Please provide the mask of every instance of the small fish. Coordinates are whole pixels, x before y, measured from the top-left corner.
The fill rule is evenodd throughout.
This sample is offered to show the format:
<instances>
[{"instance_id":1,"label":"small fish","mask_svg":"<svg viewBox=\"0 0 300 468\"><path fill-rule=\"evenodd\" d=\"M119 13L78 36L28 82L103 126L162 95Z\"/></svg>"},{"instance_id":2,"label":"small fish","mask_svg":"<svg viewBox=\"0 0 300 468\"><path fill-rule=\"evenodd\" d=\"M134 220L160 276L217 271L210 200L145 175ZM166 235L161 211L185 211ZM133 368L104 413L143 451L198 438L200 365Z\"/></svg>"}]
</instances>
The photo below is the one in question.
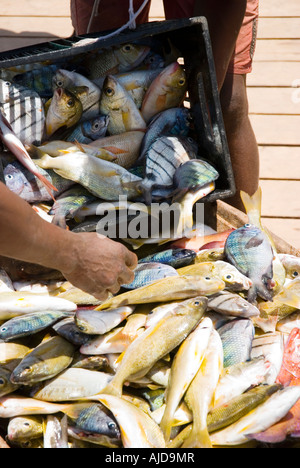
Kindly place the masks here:
<instances>
[{"instance_id":1,"label":"small fish","mask_svg":"<svg viewBox=\"0 0 300 468\"><path fill-rule=\"evenodd\" d=\"M66 89L76 94L76 89L84 87L87 89L87 92L82 94L78 96L81 101L82 105L82 119L87 120L97 117L99 113L99 103L101 92L100 88L94 83L90 80L81 74L76 72L63 69L59 69L53 78L53 86L54 90L59 88Z\"/></svg>"},{"instance_id":2,"label":"small fish","mask_svg":"<svg viewBox=\"0 0 300 468\"><path fill-rule=\"evenodd\" d=\"M2 324L0 328L0 339L6 341L19 338L25 336L31 335L40 331L52 325L60 319L70 315L70 312L56 311L38 311L40 312L27 313L23 315L18 316L11 319Z\"/></svg>"},{"instance_id":3,"label":"small fish","mask_svg":"<svg viewBox=\"0 0 300 468\"><path fill-rule=\"evenodd\" d=\"M252 225L247 224L242 227L235 230L227 238L224 251L227 260L237 268L240 272L248 277L253 283L248 292L248 301L252 303L256 301L257 295L268 301L272 300L271 290L274 286L273 277L273 250L268 238L262 230Z\"/></svg>"},{"instance_id":4,"label":"small fish","mask_svg":"<svg viewBox=\"0 0 300 468\"><path fill-rule=\"evenodd\" d=\"M16 161L7 165L4 170L4 176L6 185L10 190L18 195L29 203L35 203L43 201L52 201L54 196L60 195L63 191L68 189L68 188L75 183L61 177L51 170L47 171L37 167L37 171L51 183L56 187L57 191L52 190L51 194L38 177L34 175L31 171L27 170L22 164Z\"/></svg>"},{"instance_id":5,"label":"small fish","mask_svg":"<svg viewBox=\"0 0 300 468\"><path fill-rule=\"evenodd\" d=\"M167 136L176 136L187 137L189 133L192 118L191 117L191 112L189 109L182 107L177 107L168 109L159 113L151 119L142 142L140 154L136 164L139 164L143 162L149 149L156 139L164 135Z\"/></svg>"},{"instance_id":6,"label":"small fish","mask_svg":"<svg viewBox=\"0 0 300 468\"><path fill-rule=\"evenodd\" d=\"M141 112L147 124L153 116L169 108L180 107L184 99L187 89L187 82L185 72L178 62L174 62L167 66L155 79L149 87L146 93L142 105Z\"/></svg>"},{"instance_id":7,"label":"small fish","mask_svg":"<svg viewBox=\"0 0 300 468\"><path fill-rule=\"evenodd\" d=\"M89 340L89 336L87 334L80 331L75 322L74 317L70 318L66 318L61 320L52 326L56 333L66 339L70 342L77 346L81 346Z\"/></svg>"},{"instance_id":8,"label":"small fish","mask_svg":"<svg viewBox=\"0 0 300 468\"><path fill-rule=\"evenodd\" d=\"M100 102L100 113L109 116L109 123L107 128L110 135L120 134L129 131L145 129L146 128L146 124L140 112L131 96L122 86L114 76L108 74L103 85Z\"/></svg>"},{"instance_id":9,"label":"small fish","mask_svg":"<svg viewBox=\"0 0 300 468\"><path fill-rule=\"evenodd\" d=\"M62 127L70 128L78 122L82 116L83 110L82 104L79 98L73 93L65 89L57 88L54 93L47 111L45 125L47 138L51 137L56 131Z\"/></svg>"},{"instance_id":10,"label":"small fish","mask_svg":"<svg viewBox=\"0 0 300 468\"><path fill-rule=\"evenodd\" d=\"M31 385L51 378L58 374L68 367L72 361L75 350L75 347L65 339L59 336L54 336L45 341L44 341L35 348L27 355L23 359L13 371L10 378L13 383L21 385Z\"/></svg>"},{"instance_id":11,"label":"small fish","mask_svg":"<svg viewBox=\"0 0 300 468\"><path fill-rule=\"evenodd\" d=\"M120 428L122 442L124 448L165 448L165 443L162 432L159 427L150 416L130 402L116 396L104 394L99 396L100 402L104 404L114 415Z\"/></svg>"},{"instance_id":12,"label":"small fish","mask_svg":"<svg viewBox=\"0 0 300 468\"><path fill-rule=\"evenodd\" d=\"M43 437L43 445L45 449L57 448L55 449L69 448L68 441L68 424L66 415L61 416L53 415L47 415L45 422L45 427Z\"/></svg>"},{"instance_id":13,"label":"small fish","mask_svg":"<svg viewBox=\"0 0 300 468\"><path fill-rule=\"evenodd\" d=\"M214 432L211 436L212 445L238 445L247 441L250 434L263 431L283 418L298 400L300 397L300 386L292 386L278 390L265 401L255 409L234 423L220 431Z\"/></svg>"},{"instance_id":14,"label":"small fish","mask_svg":"<svg viewBox=\"0 0 300 468\"><path fill-rule=\"evenodd\" d=\"M31 416L17 416L10 419L8 424L7 431L7 437L9 442L18 443L26 442L26 441L39 438L43 436L43 416Z\"/></svg>"},{"instance_id":15,"label":"small fish","mask_svg":"<svg viewBox=\"0 0 300 468\"><path fill-rule=\"evenodd\" d=\"M33 161L22 143L15 133L13 129L0 110L0 138L3 142L6 147L11 151L22 164L25 167L37 177L45 186L53 198L52 191L58 191L46 178L39 173Z\"/></svg>"},{"instance_id":16,"label":"small fish","mask_svg":"<svg viewBox=\"0 0 300 468\"><path fill-rule=\"evenodd\" d=\"M170 439L173 419L175 411L192 381L197 374L203 360L212 330L212 323L210 319L205 316L197 326L181 344L176 354L172 363L166 394L165 401L166 405L160 426L164 434L165 439L168 443Z\"/></svg>"},{"instance_id":17,"label":"small fish","mask_svg":"<svg viewBox=\"0 0 300 468\"><path fill-rule=\"evenodd\" d=\"M139 263L157 262L160 263L172 266L174 268L180 268L191 264L194 260L197 254L193 251L188 249L183 249L177 248L179 249L168 249L145 257L141 259L139 259Z\"/></svg>"},{"instance_id":18,"label":"small fish","mask_svg":"<svg viewBox=\"0 0 300 468\"><path fill-rule=\"evenodd\" d=\"M218 332L222 340L224 353L224 367L232 366L232 365L249 360L251 355L252 343L254 336L254 327L250 319L242 319L238 318L229 322L218 329Z\"/></svg>"},{"instance_id":19,"label":"small fish","mask_svg":"<svg viewBox=\"0 0 300 468\"><path fill-rule=\"evenodd\" d=\"M79 185L75 185L70 188L62 193L56 200L49 212L50 215L53 215L52 223L59 226L65 230L67 226L67 219L72 219L76 216L76 212L81 208L90 202L94 201L95 197L87 190L83 187Z\"/></svg>"},{"instance_id":20,"label":"small fish","mask_svg":"<svg viewBox=\"0 0 300 468\"><path fill-rule=\"evenodd\" d=\"M13 383L10 379L12 372L10 369L4 367L4 366L0 366L0 397L11 393L15 391L19 388L19 384Z\"/></svg>"},{"instance_id":21,"label":"small fish","mask_svg":"<svg viewBox=\"0 0 300 468\"><path fill-rule=\"evenodd\" d=\"M141 143L145 134L143 130L132 130L134 131L129 131L119 134L107 136L93 142L88 146L92 147L101 148L111 152L115 157L115 163L127 169L131 168L137 160L140 150Z\"/></svg>"},{"instance_id":22,"label":"small fish","mask_svg":"<svg viewBox=\"0 0 300 468\"><path fill-rule=\"evenodd\" d=\"M54 414L60 411L70 415L74 415L74 408L77 405L65 403L64 404L54 403L44 401L29 397L27 397L14 393L0 398L0 418L12 418L17 416L32 415L39 415Z\"/></svg>"},{"instance_id":23,"label":"small fish","mask_svg":"<svg viewBox=\"0 0 300 468\"><path fill-rule=\"evenodd\" d=\"M52 81L55 74L59 68L59 65L56 64L44 65L41 67L37 67L35 63L35 68L17 74L13 78L13 83L27 87L35 91L43 98L49 98L53 95Z\"/></svg>"},{"instance_id":24,"label":"small fish","mask_svg":"<svg viewBox=\"0 0 300 468\"><path fill-rule=\"evenodd\" d=\"M178 201L189 191L194 191L203 186L218 179L219 175L218 171L208 162L200 159L194 159L184 163L177 168L174 175L174 186L175 188L172 194L172 202Z\"/></svg>"},{"instance_id":25,"label":"small fish","mask_svg":"<svg viewBox=\"0 0 300 468\"><path fill-rule=\"evenodd\" d=\"M171 266L159 263L151 262L142 263L137 266L134 271L135 277L133 281L129 284L122 285L123 289L128 289L130 290L139 288L150 284L161 279L168 277L174 276L178 276L177 271Z\"/></svg>"},{"instance_id":26,"label":"small fish","mask_svg":"<svg viewBox=\"0 0 300 468\"><path fill-rule=\"evenodd\" d=\"M295 255L289 254L278 254L279 259L284 267L286 272L286 277L289 279L294 279L298 277L300 273L300 258Z\"/></svg>"},{"instance_id":27,"label":"small fish","mask_svg":"<svg viewBox=\"0 0 300 468\"><path fill-rule=\"evenodd\" d=\"M217 248L201 248L197 254L196 255L195 259L195 263L200 263L210 261L224 260L224 251L223 247L219 248L215 247Z\"/></svg>"},{"instance_id":28,"label":"small fish","mask_svg":"<svg viewBox=\"0 0 300 468\"><path fill-rule=\"evenodd\" d=\"M118 200L120 195L126 195L128 199L132 199L138 195L136 183L142 179L131 174L125 169L118 165L83 152L78 150L76 153L72 152L56 157L51 157L46 154L40 159L35 160L38 166L47 169L52 169L61 176L78 183L85 187L91 193L97 197L107 200Z\"/></svg>"},{"instance_id":29,"label":"small fish","mask_svg":"<svg viewBox=\"0 0 300 468\"><path fill-rule=\"evenodd\" d=\"M128 72L115 75L117 79L124 88L132 97L137 107L140 108L141 106L146 92L153 80L157 77L161 70L159 69L151 69L149 70L135 70Z\"/></svg>"},{"instance_id":30,"label":"small fish","mask_svg":"<svg viewBox=\"0 0 300 468\"><path fill-rule=\"evenodd\" d=\"M84 65L87 71L89 79L94 80L100 77L104 77L110 74L114 74L126 72L139 66L148 54L151 49L147 46L127 43L120 46L115 46L108 49L104 49L94 54L88 54L85 61Z\"/></svg>"},{"instance_id":31,"label":"small fish","mask_svg":"<svg viewBox=\"0 0 300 468\"><path fill-rule=\"evenodd\" d=\"M99 310L126 305L139 304L172 301L194 297L200 295L210 295L224 289L224 282L216 278L200 278L197 276L176 276L172 277L168 277L146 286L120 294L104 302L95 309Z\"/></svg>"},{"instance_id":32,"label":"small fish","mask_svg":"<svg viewBox=\"0 0 300 468\"><path fill-rule=\"evenodd\" d=\"M220 375L223 369L223 353L222 344L218 332L212 329L202 363L195 377L188 388L184 398L187 405L191 410L193 414L193 420L191 433L183 443L182 448L213 448L208 431L207 420L209 410Z\"/></svg>"},{"instance_id":33,"label":"small fish","mask_svg":"<svg viewBox=\"0 0 300 468\"><path fill-rule=\"evenodd\" d=\"M89 144L94 141L99 139L105 137L109 121L109 117L100 115L90 120L86 120L79 123L67 137L67 141L74 142L76 141L83 144Z\"/></svg>"},{"instance_id":34,"label":"small fish","mask_svg":"<svg viewBox=\"0 0 300 468\"><path fill-rule=\"evenodd\" d=\"M83 331L85 333L93 335L102 335L108 332L117 326L131 314L132 314L135 308L130 306L122 307L110 310L109 313L99 311L95 311L88 309L80 309L76 311L75 318L75 322L79 330Z\"/></svg>"},{"instance_id":35,"label":"small fish","mask_svg":"<svg viewBox=\"0 0 300 468\"><path fill-rule=\"evenodd\" d=\"M207 299L204 297L197 297L184 302L177 307L176 314L168 315L160 320L157 324L149 328L138 337L132 343L125 352L115 375L109 384L102 392L105 393L121 396L123 391L123 385L129 376L135 375L140 377L144 376L157 361L179 345L187 335L197 324L201 318L207 306Z\"/></svg>"},{"instance_id":36,"label":"small fish","mask_svg":"<svg viewBox=\"0 0 300 468\"><path fill-rule=\"evenodd\" d=\"M238 294L227 291L222 291L209 298L208 306L208 310L216 311L228 316L232 316L246 318L254 317L259 315L259 309L255 306L247 301Z\"/></svg>"}]
</instances>

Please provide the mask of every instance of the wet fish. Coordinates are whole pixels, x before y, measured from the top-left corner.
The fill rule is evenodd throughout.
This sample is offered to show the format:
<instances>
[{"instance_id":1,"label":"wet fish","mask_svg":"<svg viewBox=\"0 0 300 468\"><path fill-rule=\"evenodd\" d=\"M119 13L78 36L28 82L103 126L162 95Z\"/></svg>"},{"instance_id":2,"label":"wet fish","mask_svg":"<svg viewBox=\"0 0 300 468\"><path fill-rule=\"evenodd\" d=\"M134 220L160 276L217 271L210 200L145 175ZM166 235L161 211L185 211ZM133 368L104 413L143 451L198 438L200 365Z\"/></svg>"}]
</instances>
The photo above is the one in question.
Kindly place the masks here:
<instances>
[{"instance_id":1,"label":"wet fish","mask_svg":"<svg viewBox=\"0 0 300 468\"><path fill-rule=\"evenodd\" d=\"M284 267L286 272L286 277L289 279L294 279L298 277L300 273L300 258L294 255L288 254L278 254L279 259Z\"/></svg>"},{"instance_id":2,"label":"wet fish","mask_svg":"<svg viewBox=\"0 0 300 468\"><path fill-rule=\"evenodd\" d=\"M61 411L64 412L70 410L74 406L71 404L60 404L50 403L33 398L27 397L15 393L0 398L0 418L10 418L25 415L54 414Z\"/></svg>"},{"instance_id":3,"label":"wet fish","mask_svg":"<svg viewBox=\"0 0 300 468\"><path fill-rule=\"evenodd\" d=\"M67 430L68 424L66 415L61 416L55 415L47 415L45 422L45 427L43 437L43 447L47 449L59 448L60 449L65 448L69 448L68 441L68 432Z\"/></svg>"},{"instance_id":4,"label":"wet fish","mask_svg":"<svg viewBox=\"0 0 300 468\"><path fill-rule=\"evenodd\" d=\"M246 318L254 317L259 315L259 309L255 306L247 301L238 294L227 291L223 291L209 298L208 306L208 310L216 311L228 316L232 316Z\"/></svg>"},{"instance_id":5,"label":"wet fish","mask_svg":"<svg viewBox=\"0 0 300 468\"><path fill-rule=\"evenodd\" d=\"M73 317L71 318L66 318L61 320L52 326L57 334L63 337L76 346L80 346L88 341L90 337L85 333L81 332L77 326Z\"/></svg>"},{"instance_id":6,"label":"wet fish","mask_svg":"<svg viewBox=\"0 0 300 468\"><path fill-rule=\"evenodd\" d=\"M130 402L116 396L103 394L99 396L99 400L114 414L120 428L122 441L124 448L161 448L165 447L165 443L163 435L159 427L152 418L143 411Z\"/></svg>"},{"instance_id":7,"label":"wet fish","mask_svg":"<svg viewBox=\"0 0 300 468\"><path fill-rule=\"evenodd\" d=\"M240 362L244 362L250 359L250 357L255 330L251 320L249 319L242 319L238 318L229 322L218 329L218 332L221 338L223 344L224 358L224 367L227 367L236 364Z\"/></svg>"},{"instance_id":8,"label":"wet fish","mask_svg":"<svg viewBox=\"0 0 300 468\"><path fill-rule=\"evenodd\" d=\"M197 254L196 255L195 259L195 263L200 263L210 261L224 260L224 250L225 249L216 247L217 248L201 248Z\"/></svg>"},{"instance_id":9,"label":"wet fish","mask_svg":"<svg viewBox=\"0 0 300 468\"><path fill-rule=\"evenodd\" d=\"M15 391L19 388L19 385L15 383L11 382L10 378L11 376L12 370L4 367L5 366L1 366L0 369L0 397L6 395Z\"/></svg>"},{"instance_id":10,"label":"wet fish","mask_svg":"<svg viewBox=\"0 0 300 468\"><path fill-rule=\"evenodd\" d=\"M224 289L224 282L216 278L200 278L196 276L174 276L176 277L165 278L149 285L135 290L126 292L114 297L98 306L95 310L100 310L125 305L126 305L172 301L194 297L200 295L210 295Z\"/></svg>"},{"instance_id":11,"label":"wet fish","mask_svg":"<svg viewBox=\"0 0 300 468\"><path fill-rule=\"evenodd\" d=\"M30 348L24 345L16 343L12 343L0 341L0 364L4 364L8 363L17 359L22 359L30 350Z\"/></svg>"},{"instance_id":12,"label":"wet fish","mask_svg":"<svg viewBox=\"0 0 300 468\"><path fill-rule=\"evenodd\" d=\"M142 179L131 174L125 169L118 165L95 157L89 154L79 151L75 153L72 152L64 155L53 158L46 154L40 160L35 160L38 166L47 169L52 169L61 176L78 183L85 187L91 193L97 197L107 200L118 200L120 195L126 195L128 199L132 199L138 195L136 184Z\"/></svg>"},{"instance_id":13,"label":"wet fish","mask_svg":"<svg viewBox=\"0 0 300 468\"><path fill-rule=\"evenodd\" d=\"M88 92L79 95L82 105L82 119L87 120L97 117L99 113L99 103L101 92L100 88L94 83L90 80L81 74L76 72L63 69L59 69L56 73L53 78L53 86L54 90L58 88L66 89L76 94L76 90L79 86L79 88L86 87Z\"/></svg>"},{"instance_id":14,"label":"wet fish","mask_svg":"<svg viewBox=\"0 0 300 468\"><path fill-rule=\"evenodd\" d=\"M182 448L213 448L208 431L207 418L209 410L220 375L223 369L223 352L221 340L217 331L212 330L210 336L203 360L199 369L195 377L188 388L184 399L187 405L193 413L192 431L183 444Z\"/></svg>"},{"instance_id":15,"label":"wet fish","mask_svg":"<svg viewBox=\"0 0 300 468\"><path fill-rule=\"evenodd\" d=\"M166 405L160 426L164 434L165 439L168 443L170 439L173 419L175 411L186 391L188 391L189 386L199 370L202 363L212 330L212 323L210 319L205 316L197 326L181 344L176 354L172 363L168 384L166 391L165 401Z\"/></svg>"},{"instance_id":16,"label":"wet fish","mask_svg":"<svg viewBox=\"0 0 300 468\"><path fill-rule=\"evenodd\" d=\"M161 70L159 69L151 69L149 70L135 70L115 75L118 80L125 90L129 92L133 99L137 107L140 108L141 106L146 92L153 80L157 77Z\"/></svg>"},{"instance_id":17,"label":"wet fish","mask_svg":"<svg viewBox=\"0 0 300 468\"><path fill-rule=\"evenodd\" d=\"M271 290L274 285L273 278L273 250L268 238L263 231L255 226L247 224L242 227L235 230L227 238L224 251L227 259L233 265L243 274L249 277L253 284L248 291L248 301L253 303L258 295L263 299L270 301L272 300L272 295Z\"/></svg>"},{"instance_id":18,"label":"wet fish","mask_svg":"<svg viewBox=\"0 0 300 468\"><path fill-rule=\"evenodd\" d=\"M65 339L59 336L54 336L45 341L40 344L28 354L27 354L13 371L10 378L12 383L26 385L31 385L51 378L58 374L68 367L72 361L75 350L75 347Z\"/></svg>"},{"instance_id":19,"label":"wet fish","mask_svg":"<svg viewBox=\"0 0 300 468\"><path fill-rule=\"evenodd\" d=\"M135 277L133 281L129 284L122 285L123 289L128 289L130 290L139 288L150 284L161 279L168 277L174 276L178 276L177 271L171 266L159 263L151 262L146 263L142 263L138 265L134 271Z\"/></svg>"},{"instance_id":20,"label":"wet fish","mask_svg":"<svg viewBox=\"0 0 300 468\"><path fill-rule=\"evenodd\" d=\"M42 182L30 171L25 168L22 164L17 161L14 162L9 164L5 167L4 172L5 181L6 185L10 190L18 195L29 203L34 203L44 201L52 201L54 196L54 195L59 195L68 188L75 183L61 177L51 170L47 171L37 167L37 171L51 183L56 187L57 191L52 190L50 194Z\"/></svg>"},{"instance_id":21,"label":"wet fish","mask_svg":"<svg viewBox=\"0 0 300 468\"><path fill-rule=\"evenodd\" d=\"M12 318L1 325L0 330L0 339L6 341L34 334L52 325L59 320L65 317L70 315L70 312L64 311L37 311L39 312L28 313Z\"/></svg>"},{"instance_id":22,"label":"wet fish","mask_svg":"<svg viewBox=\"0 0 300 468\"><path fill-rule=\"evenodd\" d=\"M7 437L10 442L16 443L20 443L28 441L39 438L43 436L43 416L17 416L10 419L7 428Z\"/></svg>"},{"instance_id":23,"label":"wet fish","mask_svg":"<svg viewBox=\"0 0 300 468\"><path fill-rule=\"evenodd\" d=\"M0 138L4 144L15 156L22 164L25 167L37 177L45 186L51 195L51 197L53 189L56 193L57 190L46 178L39 173L33 161L22 143L15 133L13 129L7 120L0 111Z\"/></svg>"},{"instance_id":24,"label":"wet fish","mask_svg":"<svg viewBox=\"0 0 300 468\"><path fill-rule=\"evenodd\" d=\"M46 118L45 126L46 130L46 138L50 137L59 129L63 127L69 128L78 123L81 117L82 117L83 109L82 103L78 96L68 90L60 88L57 88L54 92L49 106L47 111Z\"/></svg>"},{"instance_id":25,"label":"wet fish","mask_svg":"<svg viewBox=\"0 0 300 468\"><path fill-rule=\"evenodd\" d=\"M109 123L107 128L110 135L120 134L129 131L145 129L146 128L146 124L132 97L122 86L114 76L108 75L105 80L102 91L100 101L100 113L109 116Z\"/></svg>"},{"instance_id":26,"label":"wet fish","mask_svg":"<svg viewBox=\"0 0 300 468\"><path fill-rule=\"evenodd\" d=\"M102 392L105 393L121 396L124 382L132 375L141 377L147 374L150 368L161 358L178 346L188 334L197 324L201 318L207 306L207 299L203 297L198 297L193 299L186 301L178 306L177 313L163 318L155 325L149 328L137 338L133 342L126 350L115 375L110 383Z\"/></svg>"},{"instance_id":27,"label":"wet fish","mask_svg":"<svg viewBox=\"0 0 300 468\"><path fill-rule=\"evenodd\" d=\"M74 142L76 141L84 144L88 144L100 138L105 137L109 121L109 117L100 115L92 119L81 122L74 128L72 132L67 135L67 141Z\"/></svg>"},{"instance_id":28,"label":"wet fish","mask_svg":"<svg viewBox=\"0 0 300 468\"><path fill-rule=\"evenodd\" d=\"M84 65L87 70L89 79L94 80L100 77L104 77L110 74L115 74L128 71L138 66L148 54L151 49L147 46L129 43L119 46L115 46L105 50L101 50L100 52L89 54L86 58Z\"/></svg>"},{"instance_id":29,"label":"wet fish","mask_svg":"<svg viewBox=\"0 0 300 468\"><path fill-rule=\"evenodd\" d=\"M177 269L188 265L192 263L196 256L195 252L191 250L187 249L181 249L169 249L143 257L142 259L139 259L139 263L157 262L163 264L169 265Z\"/></svg>"},{"instance_id":30,"label":"wet fish","mask_svg":"<svg viewBox=\"0 0 300 468\"><path fill-rule=\"evenodd\" d=\"M146 93L142 104L141 111L144 118L148 124L153 116L169 108L180 107L184 99L187 89L187 84L185 72L178 62L173 62L164 69L155 79L149 87Z\"/></svg>"},{"instance_id":31,"label":"wet fish","mask_svg":"<svg viewBox=\"0 0 300 468\"><path fill-rule=\"evenodd\" d=\"M131 314L134 312L135 307L126 306L118 308L109 310L109 312L104 311L104 312L87 309L80 309L76 312L75 317L75 322L79 330L83 331L84 333L91 334L97 334L102 335L108 332L117 326Z\"/></svg>"},{"instance_id":32,"label":"wet fish","mask_svg":"<svg viewBox=\"0 0 300 468\"><path fill-rule=\"evenodd\" d=\"M34 90L43 98L49 98L53 95L52 81L55 74L59 68L59 64L53 64L45 65L39 67L35 63L35 68L16 74L13 78L13 83L27 87Z\"/></svg>"},{"instance_id":33,"label":"wet fish","mask_svg":"<svg viewBox=\"0 0 300 468\"><path fill-rule=\"evenodd\" d=\"M265 382L271 385L275 383L281 367L283 358L284 348L285 347L284 338L282 334L278 332L270 332L263 334L259 334L255 336L252 342L251 359L254 359L262 355L269 367L268 371L265 377Z\"/></svg>"}]
</instances>

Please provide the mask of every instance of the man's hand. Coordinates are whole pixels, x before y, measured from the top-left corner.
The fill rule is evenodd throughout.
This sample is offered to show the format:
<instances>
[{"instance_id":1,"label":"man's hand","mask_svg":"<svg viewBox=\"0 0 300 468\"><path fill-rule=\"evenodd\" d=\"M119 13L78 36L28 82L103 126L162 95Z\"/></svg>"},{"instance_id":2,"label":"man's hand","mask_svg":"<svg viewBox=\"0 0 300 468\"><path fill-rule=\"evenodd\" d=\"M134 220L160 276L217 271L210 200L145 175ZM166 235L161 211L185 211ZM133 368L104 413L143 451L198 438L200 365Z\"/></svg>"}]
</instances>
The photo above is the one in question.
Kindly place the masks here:
<instances>
[{"instance_id":1,"label":"man's hand","mask_svg":"<svg viewBox=\"0 0 300 468\"><path fill-rule=\"evenodd\" d=\"M122 284L131 283L134 278L134 270L137 265L137 256L120 243L95 233L70 233L70 244L68 248L68 254L70 257L67 262L68 266L61 265L59 269L67 279L75 286L89 293L100 300L105 300L109 292L116 294L119 290Z\"/></svg>"}]
</instances>

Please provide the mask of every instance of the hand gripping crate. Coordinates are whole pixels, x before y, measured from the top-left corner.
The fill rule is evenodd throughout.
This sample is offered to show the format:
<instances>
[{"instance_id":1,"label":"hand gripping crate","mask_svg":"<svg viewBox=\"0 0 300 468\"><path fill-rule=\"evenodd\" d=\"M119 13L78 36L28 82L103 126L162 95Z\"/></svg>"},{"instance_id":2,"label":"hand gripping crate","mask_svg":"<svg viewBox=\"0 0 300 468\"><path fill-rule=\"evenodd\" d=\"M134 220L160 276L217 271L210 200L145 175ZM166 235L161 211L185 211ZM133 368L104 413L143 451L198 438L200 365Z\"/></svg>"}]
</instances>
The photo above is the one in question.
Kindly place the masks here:
<instances>
[{"instance_id":1,"label":"hand gripping crate","mask_svg":"<svg viewBox=\"0 0 300 468\"><path fill-rule=\"evenodd\" d=\"M235 185L230 156L228 148L220 104L209 32L207 22L204 17L195 17L187 19L152 22L139 26L133 30L128 29L114 36L106 37L107 33L92 34L80 37L76 36L66 39L62 39L5 52L0 55L0 77L1 70L18 66L39 63L61 63L63 68L65 64L84 55L132 42L148 45L152 45L158 42L172 45L178 49L186 71L188 82L188 98L194 116L195 134L199 147L199 157L204 157L214 164L220 175L216 183L216 189L204 199L207 203L232 196L235 192Z\"/></svg>"}]
</instances>

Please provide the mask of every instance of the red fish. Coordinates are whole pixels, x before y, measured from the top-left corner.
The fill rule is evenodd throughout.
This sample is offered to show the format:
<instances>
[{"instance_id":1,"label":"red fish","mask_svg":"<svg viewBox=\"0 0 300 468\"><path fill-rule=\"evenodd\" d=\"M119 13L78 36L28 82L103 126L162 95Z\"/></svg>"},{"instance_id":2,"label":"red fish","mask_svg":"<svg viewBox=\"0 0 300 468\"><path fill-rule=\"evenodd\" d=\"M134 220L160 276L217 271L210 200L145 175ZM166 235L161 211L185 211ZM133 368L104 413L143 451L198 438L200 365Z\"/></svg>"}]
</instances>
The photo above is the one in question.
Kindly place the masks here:
<instances>
[{"instance_id":1,"label":"red fish","mask_svg":"<svg viewBox=\"0 0 300 468\"><path fill-rule=\"evenodd\" d=\"M12 128L10 124L0 111L0 137L5 145L23 165L25 167L37 177L45 186L50 195L54 199L53 195L53 191L57 191L57 188L52 185L38 170L24 146L15 133Z\"/></svg>"},{"instance_id":2,"label":"red fish","mask_svg":"<svg viewBox=\"0 0 300 468\"><path fill-rule=\"evenodd\" d=\"M226 240L230 233L234 231L234 229L230 229L219 233L217 233L204 236L196 236L192 238L183 238L176 241L172 243L172 248L185 248L190 250L194 250L196 253L205 248L220 248L224 247ZM211 243L210 247L206 246Z\"/></svg>"}]
</instances>

